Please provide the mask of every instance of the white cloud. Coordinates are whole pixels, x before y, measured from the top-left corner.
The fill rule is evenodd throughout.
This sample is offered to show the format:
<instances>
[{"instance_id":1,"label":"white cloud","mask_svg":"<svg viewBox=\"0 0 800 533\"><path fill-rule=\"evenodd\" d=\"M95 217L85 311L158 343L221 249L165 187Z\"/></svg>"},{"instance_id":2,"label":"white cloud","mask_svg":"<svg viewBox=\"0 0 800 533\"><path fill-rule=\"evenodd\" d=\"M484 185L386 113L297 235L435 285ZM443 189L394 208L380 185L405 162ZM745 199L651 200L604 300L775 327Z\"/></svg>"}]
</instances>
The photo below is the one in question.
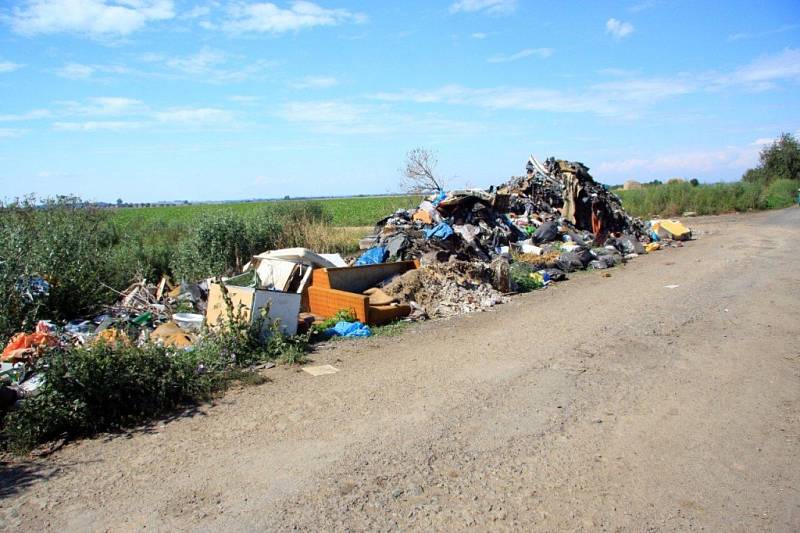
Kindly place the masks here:
<instances>
[{"instance_id":1,"label":"white cloud","mask_svg":"<svg viewBox=\"0 0 800 533\"><path fill-rule=\"evenodd\" d=\"M482 32L476 32L469 35L473 38L479 40L483 40L487 38L488 37L488 33Z\"/></svg>"},{"instance_id":2,"label":"white cloud","mask_svg":"<svg viewBox=\"0 0 800 533\"><path fill-rule=\"evenodd\" d=\"M64 107L63 114L70 116L118 116L144 113L148 111L147 107L142 101L125 97L93 97L80 102L76 101L66 101L61 103Z\"/></svg>"},{"instance_id":3,"label":"white cloud","mask_svg":"<svg viewBox=\"0 0 800 533\"><path fill-rule=\"evenodd\" d=\"M53 115L49 110L43 109L36 109L34 110L20 114L14 114L0 115L0 122L17 122L43 119L48 118Z\"/></svg>"},{"instance_id":4,"label":"white cloud","mask_svg":"<svg viewBox=\"0 0 800 533\"><path fill-rule=\"evenodd\" d=\"M228 97L228 100L234 102L242 104L252 104L261 101L262 98L258 96L248 95L233 95Z\"/></svg>"},{"instance_id":5,"label":"white cloud","mask_svg":"<svg viewBox=\"0 0 800 533\"><path fill-rule=\"evenodd\" d=\"M704 90L715 91L736 87L752 91L764 91L773 89L779 86L781 82L800 83L800 49L786 48L781 53L770 55L764 55L745 65L739 67L729 72L717 72L705 73L697 76L698 82Z\"/></svg>"},{"instance_id":6,"label":"white cloud","mask_svg":"<svg viewBox=\"0 0 800 533\"><path fill-rule=\"evenodd\" d=\"M54 131L92 132L107 131L125 131L137 129L155 128L160 130L169 127L186 129L229 128L237 125L232 113L227 110L209 107L185 107L154 110L139 100L119 97L100 97L81 102L63 102L64 108L56 117L62 118L51 125ZM86 117L91 120L63 120L63 118ZM112 119L105 119L101 117L115 117Z\"/></svg>"},{"instance_id":7,"label":"white cloud","mask_svg":"<svg viewBox=\"0 0 800 533\"><path fill-rule=\"evenodd\" d=\"M630 77L634 76L637 72L630 70L610 67L608 68L604 68L597 70L598 74L614 77Z\"/></svg>"},{"instance_id":8,"label":"white cloud","mask_svg":"<svg viewBox=\"0 0 800 533\"><path fill-rule=\"evenodd\" d=\"M187 74L205 74L211 71L213 67L226 63L226 55L222 52L213 50L207 47L205 47L197 53L189 56L171 58L166 60L166 65L171 68Z\"/></svg>"},{"instance_id":9,"label":"white cloud","mask_svg":"<svg viewBox=\"0 0 800 533\"><path fill-rule=\"evenodd\" d=\"M353 104L339 101L329 100L325 101L298 101L285 103L276 114L288 122L297 124L306 128L313 132L336 135L387 135L401 133L413 134L417 136L422 132L435 137L473 135L481 130L482 125L463 121L445 119L432 115L413 115L394 113L382 106Z\"/></svg>"},{"instance_id":10,"label":"white cloud","mask_svg":"<svg viewBox=\"0 0 800 533\"><path fill-rule=\"evenodd\" d=\"M605 174L619 179L634 176L647 179L664 178L680 175L690 178L697 174L715 176L719 178L738 179L743 171L752 167L758 162L760 146L753 143L744 146L729 146L713 149L702 150L674 151L667 154L654 154L646 157L603 162L595 165L593 173L602 179Z\"/></svg>"},{"instance_id":11,"label":"white cloud","mask_svg":"<svg viewBox=\"0 0 800 533\"><path fill-rule=\"evenodd\" d=\"M606 23L606 32L616 39L621 39L633 33L634 29L633 25L627 22L623 22L614 18L610 18Z\"/></svg>"},{"instance_id":12,"label":"white cloud","mask_svg":"<svg viewBox=\"0 0 800 533\"><path fill-rule=\"evenodd\" d=\"M298 89L317 88L329 88L340 84L337 78L329 76L308 76L293 84L292 86Z\"/></svg>"},{"instance_id":13,"label":"white cloud","mask_svg":"<svg viewBox=\"0 0 800 533\"><path fill-rule=\"evenodd\" d=\"M353 12L343 9L329 9L305 0L296 0L290 4L290 8L282 8L270 2L258 3L251 3L235 2L227 7L227 17L222 23L217 25L212 23L200 24L207 28L212 29L218 28L232 33L243 32L271 33L276 34L320 26L334 26L346 23L363 23L367 21L367 17L364 13Z\"/></svg>"},{"instance_id":14,"label":"white cloud","mask_svg":"<svg viewBox=\"0 0 800 533\"><path fill-rule=\"evenodd\" d=\"M541 58L549 58L553 53L553 48L538 48L534 49L528 48L509 55L497 54L487 59L487 62L492 63L504 63L513 62L527 57L534 56Z\"/></svg>"},{"instance_id":15,"label":"white cloud","mask_svg":"<svg viewBox=\"0 0 800 533\"><path fill-rule=\"evenodd\" d=\"M748 64L727 73L682 74L663 78L638 78L629 73L620 79L619 72L608 72L619 79L583 86L577 85L557 90L548 87L528 86L503 86L483 88L471 88L458 85L447 85L429 90L409 89L372 95L376 99L389 102L441 103L495 109L542 111L557 113L586 113L630 119L638 117L659 102L683 95L727 89L765 90L778 87L781 82L800 83L800 49L787 49L778 54L763 56Z\"/></svg>"},{"instance_id":16,"label":"white cloud","mask_svg":"<svg viewBox=\"0 0 800 533\"><path fill-rule=\"evenodd\" d=\"M164 111L153 113L154 118L159 122L180 125L196 126L213 125L232 125L234 121L232 114L228 111L216 108L175 108Z\"/></svg>"},{"instance_id":17,"label":"white cloud","mask_svg":"<svg viewBox=\"0 0 800 533\"><path fill-rule=\"evenodd\" d=\"M92 66L75 63L66 64L56 71L57 75L64 78L76 80L79 79L85 79L91 77L95 70Z\"/></svg>"},{"instance_id":18,"label":"white cloud","mask_svg":"<svg viewBox=\"0 0 800 533\"><path fill-rule=\"evenodd\" d=\"M23 132L23 130L12 128L0 128L0 138L12 138L19 137Z\"/></svg>"},{"instance_id":19,"label":"white cloud","mask_svg":"<svg viewBox=\"0 0 800 533\"><path fill-rule=\"evenodd\" d=\"M279 110L278 115L287 121L323 125L341 125L352 124L361 120L368 111L368 107L333 101L315 101L313 102L290 102L286 104Z\"/></svg>"},{"instance_id":20,"label":"white cloud","mask_svg":"<svg viewBox=\"0 0 800 533\"><path fill-rule=\"evenodd\" d=\"M245 64L223 52L209 47L204 47L196 53L186 56L169 57L151 53L142 55L138 58L145 62L158 65L167 72L148 73L147 75L174 77L185 77L205 83L230 83L239 82L259 77L276 63L266 60L261 60L251 63Z\"/></svg>"},{"instance_id":21,"label":"white cloud","mask_svg":"<svg viewBox=\"0 0 800 533\"><path fill-rule=\"evenodd\" d=\"M456 105L465 105L498 110L508 109L513 110L540 111L559 113L591 113L601 115L630 118L655 103L670 97L690 92L692 88L688 85L675 80L655 79L643 79L595 84L582 89L558 90L541 87L499 87L475 89L456 85L445 86L429 91L406 90L395 93L380 93L374 96L382 101L409 101L419 103L444 103Z\"/></svg>"},{"instance_id":22,"label":"white cloud","mask_svg":"<svg viewBox=\"0 0 800 533\"><path fill-rule=\"evenodd\" d=\"M449 9L451 13L468 12L466 13L479 12L485 12L491 15L504 15L509 14L515 11L517 7L517 0L458 0L450 5Z\"/></svg>"},{"instance_id":23,"label":"white cloud","mask_svg":"<svg viewBox=\"0 0 800 533\"><path fill-rule=\"evenodd\" d=\"M23 6L13 9L10 18L12 28L15 32L25 35L32 35L64 32L96 36L121 36L128 35L143 28L149 22L169 19L174 17L173 0L27 0Z\"/></svg>"},{"instance_id":24,"label":"white cloud","mask_svg":"<svg viewBox=\"0 0 800 533\"><path fill-rule=\"evenodd\" d=\"M126 131L139 128L144 124L136 121L88 121L84 122L55 122L52 126L55 131L89 132L102 131Z\"/></svg>"},{"instance_id":25,"label":"white cloud","mask_svg":"<svg viewBox=\"0 0 800 533\"><path fill-rule=\"evenodd\" d=\"M211 12L211 7L208 5L199 5L194 7L188 11L181 14L180 17L182 19L194 19L203 17L208 16Z\"/></svg>"},{"instance_id":26,"label":"white cloud","mask_svg":"<svg viewBox=\"0 0 800 533\"><path fill-rule=\"evenodd\" d=\"M644 0L632 5L628 9L628 11L635 13L647 10L655 7L661 2L658 0Z\"/></svg>"},{"instance_id":27,"label":"white cloud","mask_svg":"<svg viewBox=\"0 0 800 533\"><path fill-rule=\"evenodd\" d=\"M0 73L7 73L15 71L21 68L23 65L8 61L0 61Z\"/></svg>"},{"instance_id":28,"label":"white cloud","mask_svg":"<svg viewBox=\"0 0 800 533\"><path fill-rule=\"evenodd\" d=\"M755 39L768 36L789 32L800 29L800 24L790 24L788 25L784 25L774 29L757 32L745 32L735 33L728 36L728 41L738 41L742 40Z\"/></svg>"},{"instance_id":29,"label":"white cloud","mask_svg":"<svg viewBox=\"0 0 800 533\"><path fill-rule=\"evenodd\" d=\"M749 64L735 70L730 78L731 82L747 85L753 88L760 89L771 88L774 82L780 80L792 80L796 82L800 81L800 50L787 48L780 54L768 56L762 56Z\"/></svg>"},{"instance_id":30,"label":"white cloud","mask_svg":"<svg viewBox=\"0 0 800 533\"><path fill-rule=\"evenodd\" d=\"M135 72L125 66L105 65L90 65L72 62L64 64L63 66L55 70L55 74L60 77L73 80L86 80L91 78L95 78L98 73L103 74L130 74Z\"/></svg>"}]
</instances>

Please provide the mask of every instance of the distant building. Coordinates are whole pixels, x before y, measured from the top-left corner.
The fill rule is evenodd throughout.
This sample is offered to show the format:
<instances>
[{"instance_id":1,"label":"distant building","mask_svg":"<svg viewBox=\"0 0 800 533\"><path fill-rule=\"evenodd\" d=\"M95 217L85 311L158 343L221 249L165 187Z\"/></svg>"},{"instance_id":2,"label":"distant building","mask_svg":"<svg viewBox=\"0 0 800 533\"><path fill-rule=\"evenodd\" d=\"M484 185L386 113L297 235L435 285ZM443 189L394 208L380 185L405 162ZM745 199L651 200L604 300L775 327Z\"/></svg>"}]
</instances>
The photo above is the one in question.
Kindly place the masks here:
<instances>
[{"instance_id":1,"label":"distant building","mask_svg":"<svg viewBox=\"0 0 800 533\"><path fill-rule=\"evenodd\" d=\"M629 180L625 182L623 186L623 190L635 190L642 189L643 185L639 182L634 180Z\"/></svg>"}]
</instances>

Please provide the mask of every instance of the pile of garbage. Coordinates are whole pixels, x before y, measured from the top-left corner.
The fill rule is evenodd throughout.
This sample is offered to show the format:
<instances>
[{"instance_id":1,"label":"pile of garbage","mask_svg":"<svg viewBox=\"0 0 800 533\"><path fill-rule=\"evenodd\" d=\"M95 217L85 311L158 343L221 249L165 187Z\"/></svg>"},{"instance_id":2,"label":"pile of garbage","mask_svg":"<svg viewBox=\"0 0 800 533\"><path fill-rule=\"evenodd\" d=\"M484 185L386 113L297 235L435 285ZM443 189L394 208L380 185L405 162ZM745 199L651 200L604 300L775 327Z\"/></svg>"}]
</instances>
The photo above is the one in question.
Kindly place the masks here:
<instances>
[{"instance_id":1,"label":"pile of garbage","mask_svg":"<svg viewBox=\"0 0 800 533\"><path fill-rule=\"evenodd\" d=\"M422 308L429 316L444 316L487 308L503 301L505 293L547 286L550 282L564 280L568 273L588 268L597 269L610 268L636 256L691 237L691 232L676 221L644 221L625 212L619 197L592 178L585 164L550 158L543 164L531 156L526 164L527 176L512 178L504 184L487 189L459 189L448 192L440 191L423 201L416 209L400 210L377 222L373 233L359 241L363 253L355 264L375 264L389 261L418 260L422 268L405 274L387 285L384 290Z\"/></svg>"},{"instance_id":2,"label":"pile of garbage","mask_svg":"<svg viewBox=\"0 0 800 533\"><path fill-rule=\"evenodd\" d=\"M149 283L143 279L131 284L126 290L119 292L117 301L93 317L73 320L60 325L48 320L40 320L32 333L20 332L13 336L0 354L0 412L18 401L35 394L42 382L35 372L36 362L48 348L89 346L104 343L125 346L141 345L146 342L153 342L179 349L188 348L196 342L203 323L207 294L207 283L194 284L184 283L173 287L165 277L157 284Z\"/></svg>"}]
</instances>

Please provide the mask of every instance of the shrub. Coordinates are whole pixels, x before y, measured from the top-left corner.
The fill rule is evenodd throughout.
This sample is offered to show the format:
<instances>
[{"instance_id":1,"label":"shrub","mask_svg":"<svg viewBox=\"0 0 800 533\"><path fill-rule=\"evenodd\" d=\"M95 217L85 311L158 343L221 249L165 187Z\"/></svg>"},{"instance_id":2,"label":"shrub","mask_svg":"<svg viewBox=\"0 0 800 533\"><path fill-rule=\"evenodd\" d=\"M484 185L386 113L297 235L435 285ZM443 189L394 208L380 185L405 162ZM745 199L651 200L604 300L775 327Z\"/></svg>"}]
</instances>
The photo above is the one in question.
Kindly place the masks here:
<instances>
[{"instance_id":1,"label":"shrub","mask_svg":"<svg viewBox=\"0 0 800 533\"><path fill-rule=\"evenodd\" d=\"M535 279L530 276L538 271L538 267L522 262L517 261L511 264L510 272L511 278L518 291L523 293L532 291L542 287L542 282Z\"/></svg>"},{"instance_id":2,"label":"shrub","mask_svg":"<svg viewBox=\"0 0 800 533\"><path fill-rule=\"evenodd\" d=\"M762 186L766 186L777 180L800 180L800 145L793 135L784 133L770 145L761 150L759 166L747 171L742 177L743 181L753 183Z\"/></svg>"},{"instance_id":3,"label":"shrub","mask_svg":"<svg viewBox=\"0 0 800 533\"><path fill-rule=\"evenodd\" d=\"M281 226L270 211L263 210L245 215L226 212L205 215L197 220L186 239L180 243L172 265L172 269L177 279L188 280L195 280L218 275L229 275L241 270L253 255L276 247L281 237Z\"/></svg>"},{"instance_id":4,"label":"shrub","mask_svg":"<svg viewBox=\"0 0 800 533\"><path fill-rule=\"evenodd\" d=\"M144 420L173 408L181 403L205 399L220 386L219 374L204 370L203 352L173 351L153 344L136 347L100 343L91 347L72 349L57 349L46 355L40 362L38 370L45 380L37 395L23 402L21 407L8 415L4 429L8 447L18 451L26 449L64 432L77 436L115 429Z\"/></svg>"},{"instance_id":5,"label":"shrub","mask_svg":"<svg viewBox=\"0 0 800 533\"><path fill-rule=\"evenodd\" d=\"M149 280L158 281L163 275L172 276L171 268L179 248L179 243L186 238L188 231L186 222L167 218L159 221L140 217L123 224L118 224L119 242L114 249L112 261L121 269L129 271L133 270L141 277Z\"/></svg>"},{"instance_id":6,"label":"shrub","mask_svg":"<svg viewBox=\"0 0 800 533\"><path fill-rule=\"evenodd\" d=\"M793 204L797 197L800 186L800 180L779 179L772 182L763 192L763 200L765 205L769 208L780 208L787 207Z\"/></svg>"},{"instance_id":7,"label":"shrub","mask_svg":"<svg viewBox=\"0 0 800 533\"><path fill-rule=\"evenodd\" d=\"M31 329L37 319L66 319L88 313L113 299L113 292L107 287L122 288L133 275L133 270L115 263L112 250L119 241L118 233L104 212L86 206L76 198L62 197L39 204L33 197L4 206L0 215L0 341L4 341L13 333L22 329ZM30 280L41 277L50 284L49 294L33 299L26 289Z\"/></svg>"}]
</instances>

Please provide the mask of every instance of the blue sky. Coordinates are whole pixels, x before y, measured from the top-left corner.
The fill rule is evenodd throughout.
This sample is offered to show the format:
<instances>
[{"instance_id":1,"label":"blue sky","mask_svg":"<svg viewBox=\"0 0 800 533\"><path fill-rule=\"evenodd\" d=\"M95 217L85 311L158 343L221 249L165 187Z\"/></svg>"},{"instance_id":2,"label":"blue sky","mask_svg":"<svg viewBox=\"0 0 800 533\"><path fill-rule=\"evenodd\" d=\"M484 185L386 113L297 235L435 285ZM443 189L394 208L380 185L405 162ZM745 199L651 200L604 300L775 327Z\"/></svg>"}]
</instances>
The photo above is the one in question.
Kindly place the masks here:
<instances>
[{"instance_id":1,"label":"blue sky","mask_svg":"<svg viewBox=\"0 0 800 533\"><path fill-rule=\"evenodd\" d=\"M800 131L800 4L795 0L754 2L748 1L633 0L620 2L477 0L377 2L342 0L297 1L69 0L5 0L0 7L0 199L35 193L41 196L70 193L87 199L111 201L197 200L396 192L405 151L420 145L438 151L440 172L452 186L487 186L523 172L528 153L584 161L598 180L608 183L679 176L707 181L734 180L757 161L759 148L780 133Z\"/></svg>"}]
</instances>

